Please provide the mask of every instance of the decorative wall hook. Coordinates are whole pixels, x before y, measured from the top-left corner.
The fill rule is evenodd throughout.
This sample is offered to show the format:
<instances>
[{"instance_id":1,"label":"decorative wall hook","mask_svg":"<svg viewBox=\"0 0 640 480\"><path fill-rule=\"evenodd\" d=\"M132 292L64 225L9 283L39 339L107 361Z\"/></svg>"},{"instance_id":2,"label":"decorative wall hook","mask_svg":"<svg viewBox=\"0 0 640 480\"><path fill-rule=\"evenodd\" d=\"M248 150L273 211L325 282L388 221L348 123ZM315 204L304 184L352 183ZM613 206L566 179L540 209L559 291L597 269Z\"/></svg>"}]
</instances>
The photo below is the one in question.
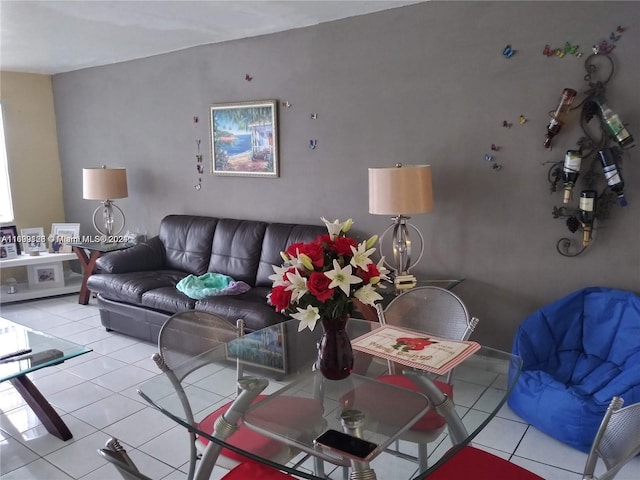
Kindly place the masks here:
<instances>
[{"instance_id":1,"label":"decorative wall hook","mask_svg":"<svg viewBox=\"0 0 640 480\"><path fill-rule=\"evenodd\" d=\"M317 140L313 139L312 138L309 142L309 148L313 150L316 149L317 144Z\"/></svg>"},{"instance_id":2,"label":"decorative wall hook","mask_svg":"<svg viewBox=\"0 0 640 480\"><path fill-rule=\"evenodd\" d=\"M502 169L502 165L496 163L492 165L492 169L498 171Z\"/></svg>"},{"instance_id":3,"label":"decorative wall hook","mask_svg":"<svg viewBox=\"0 0 640 480\"><path fill-rule=\"evenodd\" d=\"M198 123L199 121L199 117L197 116L193 116L193 121L194 123Z\"/></svg>"},{"instance_id":4,"label":"decorative wall hook","mask_svg":"<svg viewBox=\"0 0 640 480\"><path fill-rule=\"evenodd\" d=\"M254 77L250 76L247 72L247 74L245 74L245 80L250 82L253 78Z\"/></svg>"},{"instance_id":5,"label":"decorative wall hook","mask_svg":"<svg viewBox=\"0 0 640 480\"><path fill-rule=\"evenodd\" d=\"M282 102L282 106L286 108L289 108L293 105L289 102L287 101L283 101L285 102Z\"/></svg>"},{"instance_id":6,"label":"decorative wall hook","mask_svg":"<svg viewBox=\"0 0 640 480\"><path fill-rule=\"evenodd\" d=\"M494 151L499 151L500 147L495 144L491 144L491 150Z\"/></svg>"},{"instance_id":7,"label":"decorative wall hook","mask_svg":"<svg viewBox=\"0 0 640 480\"><path fill-rule=\"evenodd\" d=\"M505 120L502 123L502 127L507 128L511 128L512 124L513 123L510 123Z\"/></svg>"},{"instance_id":8,"label":"decorative wall hook","mask_svg":"<svg viewBox=\"0 0 640 480\"><path fill-rule=\"evenodd\" d=\"M318 118L318 114L316 113L311 113L310 116L311 119L316 119Z\"/></svg>"},{"instance_id":9,"label":"decorative wall hook","mask_svg":"<svg viewBox=\"0 0 640 480\"><path fill-rule=\"evenodd\" d=\"M493 161L493 156L492 156L489 154L485 154L484 159L485 161L489 162Z\"/></svg>"},{"instance_id":10,"label":"decorative wall hook","mask_svg":"<svg viewBox=\"0 0 640 480\"><path fill-rule=\"evenodd\" d=\"M519 118L519 122L521 125L526 123L527 121L526 117L524 115L520 115Z\"/></svg>"}]
</instances>

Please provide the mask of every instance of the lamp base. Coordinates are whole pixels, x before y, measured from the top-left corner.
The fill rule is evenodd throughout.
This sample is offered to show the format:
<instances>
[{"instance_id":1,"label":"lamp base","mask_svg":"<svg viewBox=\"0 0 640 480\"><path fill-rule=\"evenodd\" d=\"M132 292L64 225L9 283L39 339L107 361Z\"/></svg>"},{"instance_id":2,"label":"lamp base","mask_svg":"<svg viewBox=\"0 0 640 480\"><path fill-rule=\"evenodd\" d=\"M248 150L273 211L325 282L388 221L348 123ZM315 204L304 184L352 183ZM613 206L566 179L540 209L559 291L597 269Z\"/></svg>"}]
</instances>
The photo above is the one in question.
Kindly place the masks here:
<instances>
[{"instance_id":1,"label":"lamp base","mask_svg":"<svg viewBox=\"0 0 640 480\"><path fill-rule=\"evenodd\" d=\"M402 290L403 289L410 289L416 286L417 280L414 275L406 274L408 275L399 275L394 278L394 286L398 289Z\"/></svg>"}]
</instances>

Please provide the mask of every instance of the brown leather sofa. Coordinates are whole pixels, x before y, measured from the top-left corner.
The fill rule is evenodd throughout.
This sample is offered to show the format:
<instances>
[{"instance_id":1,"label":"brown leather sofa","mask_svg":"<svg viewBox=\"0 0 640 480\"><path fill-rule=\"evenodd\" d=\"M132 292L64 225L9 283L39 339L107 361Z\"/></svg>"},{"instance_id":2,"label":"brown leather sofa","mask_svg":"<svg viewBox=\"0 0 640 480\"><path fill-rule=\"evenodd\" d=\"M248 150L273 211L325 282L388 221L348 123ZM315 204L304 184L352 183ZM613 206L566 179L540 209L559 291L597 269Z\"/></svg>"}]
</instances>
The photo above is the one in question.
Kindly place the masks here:
<instances>
[{"instance_id":1,"label":"brown leather sofa","mask_svg":"<svg viewBox=\"0 0 640 480\"><path fill-rule=\"evenodd\" d=\"M87 286L96 295L102 323L106 328L151 342L156 342L159 330L167 318L176 312L192 309L204 310L227 319L233 323L242 317L248 332L283 321L285 317L268 304L266 298L273 282L268 278L273 272L272 266L282 264L280 252L293 242L308 242L325 233L327 228L317 225L290 224L184 215L169 215L162 220L158 235L143 243L125 250L111 252L99 258L97 264L100 273L90 275ZM208 272L221 273L248 284L253 288L241 295L215 296L196 301L176 289L176 284L189 274L200 275Z\"/></svg>"}]
</instances>

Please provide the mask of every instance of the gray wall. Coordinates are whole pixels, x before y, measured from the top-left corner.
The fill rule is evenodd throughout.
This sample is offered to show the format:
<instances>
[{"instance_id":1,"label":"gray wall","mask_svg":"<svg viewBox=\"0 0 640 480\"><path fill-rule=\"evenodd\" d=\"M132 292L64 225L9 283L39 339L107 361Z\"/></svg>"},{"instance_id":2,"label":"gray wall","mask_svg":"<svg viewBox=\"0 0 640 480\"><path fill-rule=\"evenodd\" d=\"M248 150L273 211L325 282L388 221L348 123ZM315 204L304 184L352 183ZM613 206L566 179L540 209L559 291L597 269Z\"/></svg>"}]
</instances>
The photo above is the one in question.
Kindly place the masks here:
<instances>
[{"instance_id":1,"label":"gray wall","mask_svg":"<svg viewBox=\"0 0 640 480\"><path fill-rule=\"evenodd\" d=\"M552 207L562 205L561 193L549 194L546 161L559 161L580 137L577 112L555 140L552 152L542 148L545 127L564 87L585 91L583 62L593 45L621 25L627 28L613 53L617 71L606 96L640 142L638 87L640 83L640 9L637 2L431 2L267 36L195 48L141 60L55 75L54 89L67 221L82 221L82 233L91 234L90 214L97 204L82 199L81 167L104 164L128 167L130 197L117 202L127 213L128 228L155 235L160 218L171 212L320 224L319 217L353 218L361 235L381 232L391 219L368 214L367 167L431 163L435 195L435 211L411 219L426 237L426 255L414 271L419 277L466 277L458 292L481 322L475 339L508 350L517 325L533 310L579 288L598 285L640 291L640 160L637 148L625 157L624 169L629 207L614 207L608 220L598 225L593 246L577 259L558 255L555 243L566 234L580 242L580 231L572 236L561 220L551 218ZM202 139L204 157L210 159L208 109L212 103L267 99L291 102L291 108L280 108L280 179L202 176L203 190L194 190L196 139ZM546 44L564 47L565 41L580 45L585 57L548 58L541 53ZM493 142L502 148L494 157L504 167L497 172L483 159ZM508 60L501 53L508 43L517 53ZM309 139L317 139L317 150L309 150ZM529 120L522 126L517 121L521 113ZM513 123L510 129L502 128L503 119Z\"/></svg>"}]
</instances>

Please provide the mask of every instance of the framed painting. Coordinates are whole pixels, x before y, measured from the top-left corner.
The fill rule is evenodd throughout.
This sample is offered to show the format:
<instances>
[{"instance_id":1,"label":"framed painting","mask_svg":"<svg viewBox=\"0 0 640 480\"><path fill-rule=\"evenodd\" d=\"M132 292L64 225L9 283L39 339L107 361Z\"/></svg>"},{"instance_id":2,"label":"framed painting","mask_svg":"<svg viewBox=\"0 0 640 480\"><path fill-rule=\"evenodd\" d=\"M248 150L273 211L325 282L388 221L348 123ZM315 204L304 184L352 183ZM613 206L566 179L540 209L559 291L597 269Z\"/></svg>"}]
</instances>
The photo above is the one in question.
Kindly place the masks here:
<instances>
[{"instance_id":1,"label":"framed painting","mask_svg":"<svg viewBox=\"0 0 640 480\"><path fill-rule=\"evenodd\" d=\"M247 334L240 339L230 341L227 345L227 357L230 359L240 359L243 364L281 373L286 373L286 361L284 335L284 328L281 324L276 326Z\"/></svg>"},{"instance_id":2,"label":"framed painting","mask_svg":"<svg viewBox=\"0 0 640 480\"><path fill-rule=\"evenodd\" d=\"M21 229L21 239L23 243L23 248L25 253L38 255L41 252L47 252L46 238L42 227L35 227L33 228L27 228Z\"/></svg>"},{"instance_id":3,"label":"framed painting","mask_svg":"<svg viewBox=\"0 0 640 480\"><path fill-rule=\"evenodd\" d=\"M5 253L9 250L15 250L16 256L21 254L20 245L18 239L17 227L14 225L7 225L5 226L0 226L0 243L5 249ZM13 247L7 247L8 245L13 245Z\"/></svg>"},{"instance_id":4,"label":"framed painting","mask_svg":"<svg viewBox=\"0 0 640 480\"><path fill-rule=\"evenodd\" d=\"M277 100L265 100L248 102L217 104L210 107L210 132L212 159L212 173L217 175L263 177L279 177L278 131L277 124Z\"/></svg>"},{"instance_id":5,"label":"framed painting","mask_svg":"<svg viewBox=\"0 0 640 480\"><path fill-rule=\"evenodd\" d=\"M53 252L68 253L72 253L72 243L77 243L81 240L79 238L80 224L78 223L53 223L52 225L50 238L51 246Z\"/></svg>"}]
</instances>

